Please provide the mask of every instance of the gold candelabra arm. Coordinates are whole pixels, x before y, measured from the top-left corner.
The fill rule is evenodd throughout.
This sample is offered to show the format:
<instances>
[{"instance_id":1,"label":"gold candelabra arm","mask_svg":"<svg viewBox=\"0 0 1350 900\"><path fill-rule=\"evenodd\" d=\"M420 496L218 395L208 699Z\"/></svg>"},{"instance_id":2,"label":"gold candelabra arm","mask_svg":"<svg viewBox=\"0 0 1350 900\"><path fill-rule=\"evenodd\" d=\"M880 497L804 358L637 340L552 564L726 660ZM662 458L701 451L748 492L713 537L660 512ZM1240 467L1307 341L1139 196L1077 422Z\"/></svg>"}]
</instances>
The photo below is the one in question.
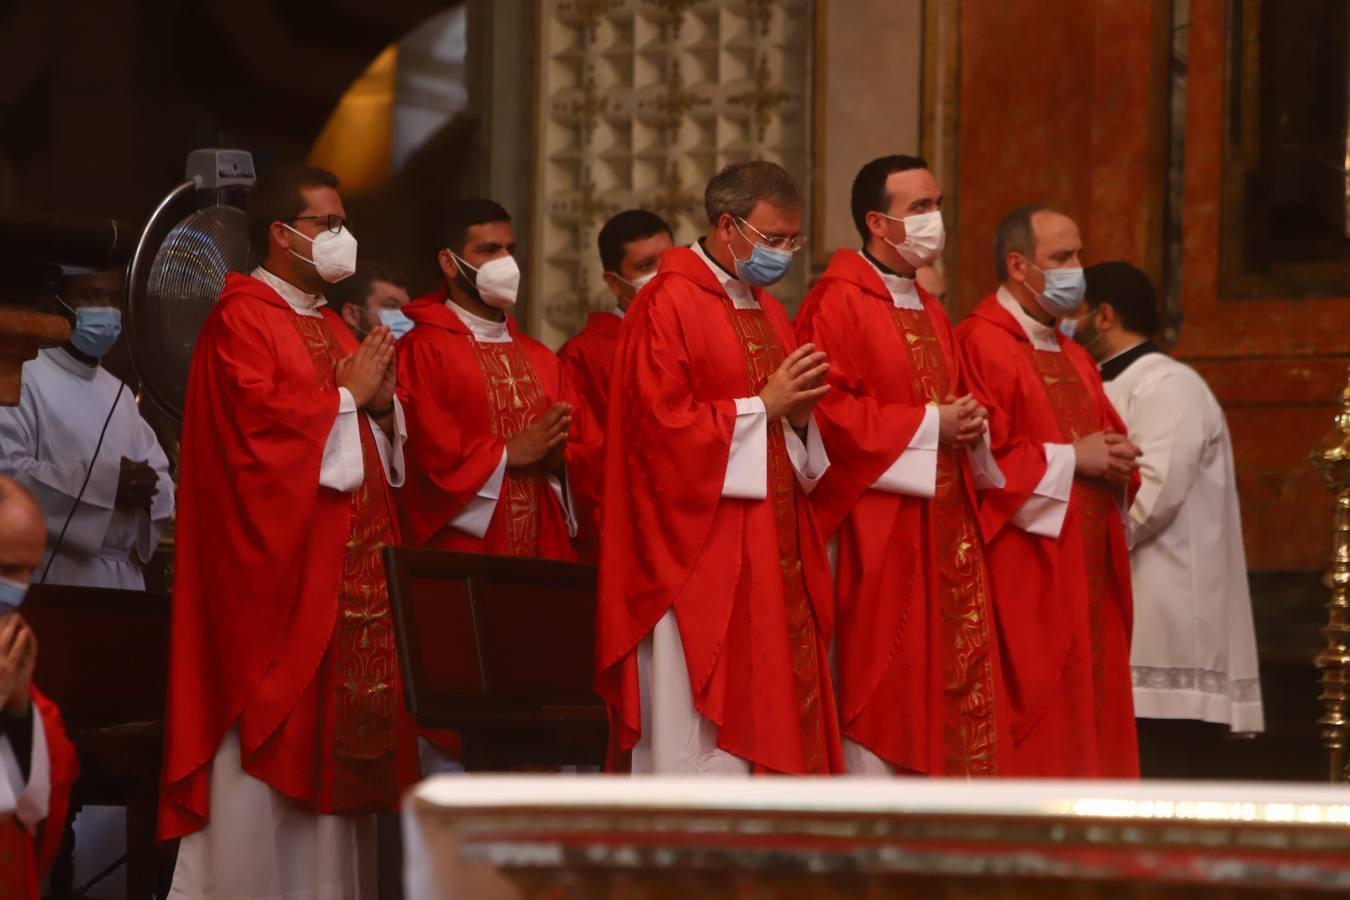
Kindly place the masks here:
<instances>
[{"instance_id":1,"label":"gold candelabra arm","mask_svg":"<svg viewBox=\"0 0 1350 900\"><path fill-rule=\"evenodd\" d=\"M1323 582L1331 592L1327 605L1328 622L1321 630L1326 643L1315 659L1321 674L1321 691L1319 698L1325 709L1319 721L1323 743L1329 754L1330 781L1338 783L1350 781L1350 752L1346 749L1350 738L1350 377L1341 395L1341 408L1336 415L1332 431L1323 448L1312 453L1312 460L1323 480L1334 495L1331 564Z\"/></svg>"}]
</instances>

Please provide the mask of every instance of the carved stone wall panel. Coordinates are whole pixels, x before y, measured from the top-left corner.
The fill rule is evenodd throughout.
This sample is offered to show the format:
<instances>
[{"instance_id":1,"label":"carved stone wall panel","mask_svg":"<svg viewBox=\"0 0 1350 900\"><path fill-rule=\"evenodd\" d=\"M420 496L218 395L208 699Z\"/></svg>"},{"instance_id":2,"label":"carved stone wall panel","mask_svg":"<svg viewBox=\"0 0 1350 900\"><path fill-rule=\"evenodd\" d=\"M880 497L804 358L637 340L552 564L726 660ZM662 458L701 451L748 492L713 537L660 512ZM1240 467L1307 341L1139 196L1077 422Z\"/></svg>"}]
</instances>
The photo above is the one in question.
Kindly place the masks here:
<instances>
[{"instance_id":1,"label":"carved stone wall panel","mask_svg":"<svg viewBox=\"0 0 1350 900\"><path fill-rule=\"evenodd\" d=\"M544 0L539 30L533 249L530 268L530 331L554 348L581 328L589 311L612 307L613 299L603 284L595 239L606 218L631 206L651 209L670 221L678 243L691 243L707 228L701 196L707 180L726 164L760 157L781 163L799 179L806 196L810 196L810 94L813 0ZM780 289L780 297L793 304L804 293L807 267L803 258Z\"/></svg>"}]
</instances>

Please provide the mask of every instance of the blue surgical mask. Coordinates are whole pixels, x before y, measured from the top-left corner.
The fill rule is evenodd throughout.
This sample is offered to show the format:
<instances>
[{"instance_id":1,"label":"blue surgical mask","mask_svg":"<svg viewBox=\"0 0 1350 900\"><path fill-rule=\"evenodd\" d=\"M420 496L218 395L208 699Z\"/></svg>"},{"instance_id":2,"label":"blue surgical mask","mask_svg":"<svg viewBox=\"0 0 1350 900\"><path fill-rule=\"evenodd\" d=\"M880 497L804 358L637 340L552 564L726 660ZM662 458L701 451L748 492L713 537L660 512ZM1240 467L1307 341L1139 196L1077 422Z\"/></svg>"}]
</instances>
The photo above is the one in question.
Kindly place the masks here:
<instances>
[{"instance_id":1,"label":"blue surgical mask","mask_svg":"<svg viewBox=\"0 0 1350 900\"><path fill-rule=\"evenodd\" d=\"M29 584L2 577L0 577L0 615L4 615L15 610L22 605L28 590Z\"/></svg>"},{"instance_id":2,"label":"blue surgical mask","mask_svg":"<svg viewBox=\"0 0 1350 900\"><path fill-rule=\"evenodd\" d=\"M1076 310L1082 303L1085 293L1086 283L1083 269L1078 267L1041 270L1045 276L1046 284L1044 292L1036 294L1036 298L1044 310L1052 316L1059 318L1066 316Z\"/></svg>"},{"instance_id":3,"label":"blue surgical mask","mask_svg":"<svg viewBox=\"0 0 1350 900\"><path fill-rule=\"evenodd\" d=\"M101 358L110 350L120 335L122 327L121 311L113 307L83 307L74 310L76 318L70 341L74 347L90 357Z\"/></svg>"},{"instance_id":4,"label":"blue surgical mask","mask_svg":"<svg viewBox=\"0 0 1350 900\"><path fill-rule=\"evenodd\" d=\"M751 241L737 224L737 229L752 245L752 252L749 260L742 260L733 256L737 276L746 283L761 287L771 285L781 280L789 269L794 255L791 251L777 249Z\"/></svg>"},{"instance_id":5,"label":"blue surgical mask","mask_svg":"<svg viewBox=\"0 0 1350 900\"><path fill-rule=\"evenodd\" d=\"M1060 320L1058 326L1059 332L1065 337L1074 340L1079 320L1067 317Z\"/></svg>"},{"instance_id":6,"label":"blue surgical mask","mask_svg":"<svg viewBox=\"0 0 1350 900\"><path fill-rule=\"evenodd\" d=\"M396 309L382 309L379 313L379 317L382 324L390 329L395 340L399 339L413 329L415 323L400 310Z\"/></svg>"}]
</instances>

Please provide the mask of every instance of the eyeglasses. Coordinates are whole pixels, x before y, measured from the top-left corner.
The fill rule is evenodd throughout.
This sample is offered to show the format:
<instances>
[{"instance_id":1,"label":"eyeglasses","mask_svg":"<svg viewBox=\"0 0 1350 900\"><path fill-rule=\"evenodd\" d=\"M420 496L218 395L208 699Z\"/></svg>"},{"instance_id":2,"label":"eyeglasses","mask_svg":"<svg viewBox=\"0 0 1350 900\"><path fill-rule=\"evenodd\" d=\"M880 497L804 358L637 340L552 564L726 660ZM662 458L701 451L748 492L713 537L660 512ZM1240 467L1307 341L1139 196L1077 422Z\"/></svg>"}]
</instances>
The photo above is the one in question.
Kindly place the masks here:
<instances>
[{"instance_id":1,"label":"eyeglasses","mask_svg":"<svg viewBox=\"0 0 1350 900\"><path fill-rule=\"evenodd\" d=\"M774 249L794 253L803 248L807 240L805 234L800 234L785 236L780 235L770 236L763 233L745 219L738 217L740 222L753 231L756 235L760 237L765 245Z\"/></svg>"},{"instance_id":2,"label":"eyeglasses","mask_svg":"<svg viewBox=\"0 0 1350 900\"><path fill-rule=\"evenodd\" d=\"M351 233L352 229L350 220L335 214L320 215L298 216L285 221L295 222L300 221L314 221L322 224L327 231L337 234L345 228Z\"/></svg>"}]
</instances>

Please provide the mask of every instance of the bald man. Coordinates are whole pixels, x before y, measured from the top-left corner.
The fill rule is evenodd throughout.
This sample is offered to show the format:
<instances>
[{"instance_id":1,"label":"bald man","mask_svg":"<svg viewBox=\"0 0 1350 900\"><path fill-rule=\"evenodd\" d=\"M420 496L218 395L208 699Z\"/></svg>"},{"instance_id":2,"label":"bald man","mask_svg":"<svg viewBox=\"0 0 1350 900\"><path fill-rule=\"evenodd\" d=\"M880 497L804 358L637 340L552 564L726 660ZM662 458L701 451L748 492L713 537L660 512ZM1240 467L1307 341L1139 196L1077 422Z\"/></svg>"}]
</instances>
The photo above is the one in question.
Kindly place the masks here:
<instances>
[{"instance_id":1,"label":"bald man","mask_svg":"<svg viewBox=\"0 0 1350 900\"><path fill-rule=\"evenodd\" d=\"M1014 209L999 226L995 239L995 267L1001 286L975 308L956 330L967 387L989 411L990 445L1006 484L979 494L979 520L987 551L1004 675L1010 700L1013 748L999 774L1036 777L1138 777L1138 765L1129 662L1132 609L1130 570L1122 506L1138 487L1138 449L1128 441L1126 428L1107 398L1095 362L1080 345L1062 336L1058 323L1076 312L1083 299L1082 239L1073 219L1041 205Z\"/></svg>"},{"instance_id":2,"label":"bald man","mask_svg":"<svg viewBox=\"0 0 1350 900\"><path fill-rule=\"evenodd\" d=\"M66 738L57 708L32 686L38 642L18 611L35 570L42 564L47 540L43 513L31 494L14 480L0 476L0 864L0 898L38 898L40 877L56 854L66 822L70 787L78 771L73 747Z\"/></svg>"}]
</instances>

